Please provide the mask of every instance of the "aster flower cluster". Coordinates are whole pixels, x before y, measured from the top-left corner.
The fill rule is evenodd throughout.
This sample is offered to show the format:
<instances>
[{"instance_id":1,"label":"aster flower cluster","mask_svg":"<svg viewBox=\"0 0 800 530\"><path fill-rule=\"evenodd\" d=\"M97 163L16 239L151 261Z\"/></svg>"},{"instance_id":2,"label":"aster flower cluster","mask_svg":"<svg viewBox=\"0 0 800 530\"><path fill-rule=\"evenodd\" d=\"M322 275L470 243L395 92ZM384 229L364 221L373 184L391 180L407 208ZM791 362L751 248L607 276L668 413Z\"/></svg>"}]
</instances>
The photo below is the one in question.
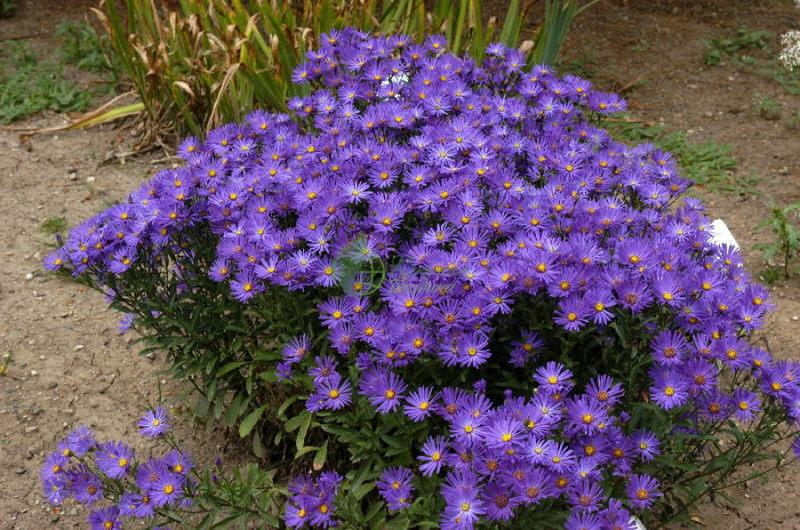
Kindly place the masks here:
<instances>
[{"instance_id":1,"label":"aster flower cluster","mask_svg":"<svg viewBox=\"0 0 800 530\"><path fill-rule=\"evenodd\" d=\"M285 521L288 527L301 527L307 525L319 528L327 528L338 525L334 516L335 510L334 501L343 477L334 471L322 473L316 480L310 476L299 477L290 482L288 489L291 497L286 506Z\"/></svg>"},{"instance_id":2,"label":"aster flower cluster","mask_svg":"<svg viewBox=\"0 0 800 530\"><path fill-rule=\"evenodd\" d=\"M120 529L125 518L147 521L153 524L162 509L185 508L191 505L190 491L194 480L190 474L194 465L188 455L177 449L172 449L160 457L151 457L144 461L137 461L132 447L120 441L98 442L90 429L82 425L57 444L57 449L46 458L41 471L44 494L51 505L60 505L70 498L93 509L87 518L91 530L105 530ZM165 412L159 407L146 413L139 422L140 432L146 438L155 438L165 435L169 422ZM113 502L109 505L100 505L107 499Z\"/></svg>"},{"instance_id":3,"label":"aster flower cluster","mask_svg":"<svg viewBox=\"0 0 800 530\"><path fill-rule=\"evenodd\" d=\"M701 202L680 196L691 183L680 176L674 157L650 145L626 146L595 124L602 115L625 109L624 101L575 76L560 77L544 65L526 71L520 52L492 44L482 64L448 54L439 36L416 45L406 36L373 36L349 29L326 34L295 75L295 81L313 85L309 96L289 100L290 115L253 111L243 124L224 125L203 139L189 138L179 146L187 165L162 171L120 203L75 227L62 247L46 257L46 265L109 287L112 298L136 287L123 281L129 271L162 271L165 262L175 266L169 273L178 279L199 250L187 234L200 229L215 248L215 260L207 272L210 281L227 283L232 297L245 304L271 289L320 293L319 313L327 354L312 356L318 337L299 336L285 346L276 373L286 381L301 367L313 382L305 405L310 412L338 411L363 398L381 415L394 414L427 426L432 435L420 449L418 471L423 477L444 473L442 526L469 529L481 519L509 520L523 508L551 498L568 503L573 528L624 528L630 511L649 508L660 495L655 478L636 472L635 465L657 457L660 442L653 434L629 425L627 405L645 393L657 405L699 425L752 420L766 404L779 407L793 423L800 419L798 364L777 361L746 341L769 311L768 293L746 275L737 249L713 244ZM563 337L588 337L626 351L611 330L635 321L646 344L648 376L643 388L625 389L608 376L576 377L573 364L555 362ZM289 526L328 526L333 520L318 508L329 505L340 479L330 476L300 483L285 513ZM376 484L390 510L402 510L414 501L413 471L390 466ZM524 320L506 343L495 335L499 320L512 317L524 303L549 308L545 321ZM498 366L531 372L526 397L498 391ZM474 387L439 386L419 374L458 369ZM624 482L626 494L610 499L604 486L613 476ZM723 372L742 374L735 389L722 386Z\"/></svg>"},{"instance_id":4,"label":"aster flower cluster","mask_svg":"<svg viewBox=\"0 0 800 530\"><path fill-rule=\"evenodd\" d=\"M618 477L626 484L627 504L637 510L646 510L662 495L654 477L632 472L637 464L653 460L659 453L660 442L652 433L641 431L625 434L625 423L614 413L623 395L622 387L603 375L592 380L584 394L572 395L573 384L571 372L562 365L550 363L537 371L538 394L530 399L515 397L509 391L502 405L494 407L484 394L447 388L433 400L430 408L449 423L449 436L431 436L420 449L417 469L421 476L445 475L441 491L445 504L440 520L441 528L471 528L481 520L510 521L523 507L534 507L550 500L564 501L572 510L565 528L631 528L631 513L619 500L609 499L602 482L610 476ZM402 510L413 503L414 471L408 468L387 468L377 482L377 489L391 511Z\"/></svg>"}]
</instances>

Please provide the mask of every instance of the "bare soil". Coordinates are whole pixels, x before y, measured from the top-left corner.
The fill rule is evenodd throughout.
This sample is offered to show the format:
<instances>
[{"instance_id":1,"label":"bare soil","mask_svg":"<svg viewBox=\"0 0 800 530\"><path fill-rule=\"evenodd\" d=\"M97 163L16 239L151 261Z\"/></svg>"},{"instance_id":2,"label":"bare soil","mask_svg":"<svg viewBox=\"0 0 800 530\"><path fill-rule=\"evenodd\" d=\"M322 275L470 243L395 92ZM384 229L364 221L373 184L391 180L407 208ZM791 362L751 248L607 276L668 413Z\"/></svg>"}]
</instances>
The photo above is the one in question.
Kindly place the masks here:
<instances>
[{"instance_id":1,"label":"bare soil","mask_svg":"<svg viewBox=\"0 0 800 530\"><path fill-rule=\"evenodd\" d=\"M164 163L152 163L154 156L129 159L126 164L102 163L113 150L125 150L111 127L38 136L21 145L17 133L0 131L0 341L0 356L11 355L6 376L0 376L0 530L84 527L85 511L68 504L59 512L43 505L38 476L40 462L57 440L80 423L90 424L101 438L134 437L136 419L147 403L157 401L160 386L165 400L180 417L183 387L166 381L164 362L140 357L130 337L117 335L117 315L106 308L102 295L43 273L40 264L49 242L40 225L47 217L64 216L70 226L121 198ZM735 179L759 176L756 187L729 194L699 189L712 215L724 219L740 243L750 271L763 270L761 254L753 249L755 243L767 241L770 234L754 229L769 213L769 205L800 201L800 133L781 120L765 120L758 111L757 102L767 96L779 101L784 119L800 111L800 96L790 94L759 66L727 60L718 66L704 66L704 39L728 36L740 27L770 30L770 51L752 51L761 66L776 54L778 35L791 28L800 28L800 10L789 1L727 0L682 1L676 0L605 0L578 19L567 41L565 64L589 70L598 86L625 90L633 118L663 124L668 130L688 130L690 140L731 144L738 163ZM800 465L795 465L729 492L736 505L719 498L696 509L697 523L711 529L800 529ZM61 19L82 19L91 1L20 1L20 11L14 18L0 20L0 40L32 35L34 49L46 53L58 46L51 33ZM800 342L800 278L775 284L772 292L777 306L762 335L776 357L797 359ZM222 433L208 432L179 418L180 434L199 461L210 462L218 455L236 460L246 455L241 448L227 448ZM65 122L62 116L47 114L30 119L25 124L52 126Z\"/></svg>"}]
</instances>

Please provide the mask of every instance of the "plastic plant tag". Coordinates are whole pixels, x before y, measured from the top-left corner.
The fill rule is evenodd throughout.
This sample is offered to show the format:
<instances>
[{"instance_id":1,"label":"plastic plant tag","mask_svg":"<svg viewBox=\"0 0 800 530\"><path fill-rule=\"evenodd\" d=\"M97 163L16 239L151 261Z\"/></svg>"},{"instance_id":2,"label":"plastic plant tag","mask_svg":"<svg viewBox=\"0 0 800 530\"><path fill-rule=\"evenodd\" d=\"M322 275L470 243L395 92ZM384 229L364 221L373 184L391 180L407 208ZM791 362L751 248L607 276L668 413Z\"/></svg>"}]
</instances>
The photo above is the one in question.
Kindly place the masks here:
<instances>
[{"instance_id":1,"label":"plastic plant tag","mask_svg":"<svg viewBox=\"0 0 800 530\"><path fill-rule=\"evenodd\" d=\"M711 234L711 242L719 246L731 246L738 250L741 248L731 232L725 222L720 219L715 219L711 224L710 232Z\"/></svg>"},{"instance_id":2,"label":"plastic plant tag","mask_svg":"<svg viewBox=\"0 0 800 530\"><path fill-rule=\"evenodd\" d=\"M641 520L634 516L632 516L630 520L631 525L637 530L647 530Z\"/></svg>"}]
</instances>

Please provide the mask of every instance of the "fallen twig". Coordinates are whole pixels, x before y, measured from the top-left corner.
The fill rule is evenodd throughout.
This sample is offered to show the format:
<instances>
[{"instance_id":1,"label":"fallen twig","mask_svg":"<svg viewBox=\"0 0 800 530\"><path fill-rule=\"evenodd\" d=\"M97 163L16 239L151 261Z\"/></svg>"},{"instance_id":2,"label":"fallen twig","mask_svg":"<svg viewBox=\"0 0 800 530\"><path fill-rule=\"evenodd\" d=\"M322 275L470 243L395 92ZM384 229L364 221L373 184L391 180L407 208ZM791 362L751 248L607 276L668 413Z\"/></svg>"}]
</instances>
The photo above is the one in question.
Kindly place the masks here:
<instances>
[{"instance_id":1,"label":"fallen twig","mask_svg":"<svg viewBox=\"0 0 800 530\"><path fill-rule=\"evenodd\" d=\"M0 38L0 42L23 40L29 39L36 38L43 34L39 32L35 33L23 35L7 37Z\"/></svg>"}]
</instances>

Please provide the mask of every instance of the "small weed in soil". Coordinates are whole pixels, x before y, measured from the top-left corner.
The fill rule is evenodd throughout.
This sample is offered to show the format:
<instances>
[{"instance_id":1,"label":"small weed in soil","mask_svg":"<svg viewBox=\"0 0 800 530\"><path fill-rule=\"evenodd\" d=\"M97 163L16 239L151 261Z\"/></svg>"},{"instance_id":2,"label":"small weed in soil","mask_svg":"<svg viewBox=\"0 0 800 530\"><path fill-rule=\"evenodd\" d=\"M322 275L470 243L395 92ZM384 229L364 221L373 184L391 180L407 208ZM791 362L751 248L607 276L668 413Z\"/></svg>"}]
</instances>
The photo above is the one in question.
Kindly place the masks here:
<instances>
[{"instance_id":1,"label":"small weed in soil","mask_svg":"<svg viewBox=\"0 0 800 530\"><path fill-rule=\"evenodd\" d=\"M117 66L111 62L105 53L103 40L107 40L107 36L100 37L93 27L85 22L76 23L67 21L57 25L56 34L62 41L61 51L62 59L65 63L72 64L83 70L98 74L110 74L116 79Z\"/></svg>"},{"instance_id":2,"label":"small weed in soil","mask_svg":"<svg viewBox=\"0 0 800 530\"><path fill-rule=\"evenodd\" d=\"M731 155L731 146L710 141L699 143L689 142L686 131L668 132L659 124L649 126L637 121L623 119L623 121L609 122L609 130L616 137L624 141L636 143L649 142L664 150L669 151L677 156L684 175L699 185L714 191L725 191L740 194L756 194L755 185L757 177L733 180L730 173L736 169L736 161Z\"/></svg>"},{"instance_id":3,"label":"small weed in soil","mask_svg":"<svg viewBox=\"0 0 800 530\"><path fill-rule=\"evenodd\" d=\"M782 66L778 61L774 60L768 63L763 69L763 73L778 83L787 95L800 95L800 70L791 71Z\"/></svg>"},{"instance_id":4,"label":"small weed in soil","mask_svg":"<svg viewBox=\"0 0 800 530\"><path fill-rule=\"evenodd\" d=\"M794 130L800 130L800 112L796 112L790 116L786 118L785 123L788 128Z\"/></svg>"},{"instance_id":5,"label":"small weed in soil","mask_svg":"<svg viewBox=\"0 0 800 530\"><path fill-rule=\"evenodd\" d=\"M48 61L39 61L26 42L10 42L0 45L0 123L8 123L48 109L59 112L82 111L86 109L91 99L91 94L63 78L63 69L61 65Z\"/></svg>"},{"instance_id":6,"label":"small weed in soil","mask_svg":"<svg viewBox=\"0 0 800 530\"><path fill-rule=\"evenodd\" d=\"M52 217L48 218L42 223L41 227L42 231L43 231L49 235L63 234L65 232L67 225L65 217L55 216Z\"/></svg>"},{"instance_id":7,"label":"small weed in soil","mask_svg":"<svg viewBox=\"0 0 800 530\"><path fill-rule=\"evenodd\" d=\"M6 376L8 373L8 368L11 361L11 353L5 353L0 360L0 376Z\"/></svg>"},{"instance_id":8,"label":"small weed in soil","mask_svg":"<svg viewBox=\"0 0 800 530\"><path fill-rule=\"evenodd\" d=\"M16 8L17 8L15 0L0 0L0 18L9 18L13 16L16 12Z\"/></svg>"},{"instance_id":9,"label":"small weed in soil","mask_svg":"<svg viewBox=\"0 0 800 530\"><path fill-rule=\"evenodd\" d=\"M754 245L755 249L762 251L764 259L767 264L767 268L761 275L762 280L769 283L774 283L781 279L789 279L791 275L797 272L796 259L800 253L800 203L795 203L782 207L773 205L770 217L756 227L763 230L767 228L773 233L773 240L768 243L761 243ZM779 258L780 262L774 262L775 258Z\"/></svg>"},{"instance_id":10,"label":"small weed in soil","mask_svg":"<svg viewBox=\"0 0 800 530\"><path fill-rule=\"evenodd\" d=\"M723 59L731 56L746 64L753 64L755 60L740 52L756 49L766 49L768 38L772 37L772 33L764 30L750 30L746 28L740 28L733 36L703 41L707 49L704 59L705 64L710 66L722 64Z\"/></svg>"},{"instance_id":11,"label":"small weed in soil","mask_svg":"<svg viewBox=\"0 0 800 530\"><path fill-rule=\"evenodd\" d=\"M760 116L765 119L771 121L780 119L781 115L781 106L779 102L773 98L766 96L768 97L762 97L757 103L757 109Z\"/></svg>"}]
</instances>

